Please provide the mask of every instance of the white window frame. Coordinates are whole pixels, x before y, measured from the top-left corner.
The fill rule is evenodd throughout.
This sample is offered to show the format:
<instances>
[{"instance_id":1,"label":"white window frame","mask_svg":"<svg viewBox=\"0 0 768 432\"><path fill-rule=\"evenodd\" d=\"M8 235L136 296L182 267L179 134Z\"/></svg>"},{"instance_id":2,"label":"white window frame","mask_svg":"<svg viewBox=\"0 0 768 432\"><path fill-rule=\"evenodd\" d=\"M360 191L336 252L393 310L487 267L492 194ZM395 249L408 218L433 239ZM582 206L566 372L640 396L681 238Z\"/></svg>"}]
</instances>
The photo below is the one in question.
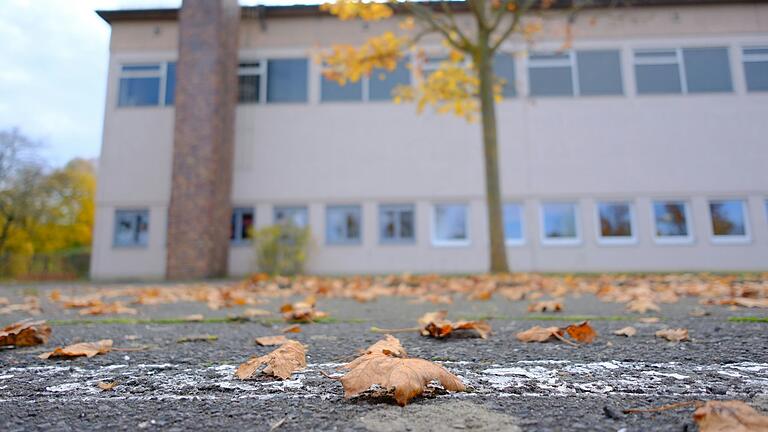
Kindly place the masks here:
<instances>
[{"instance_id":1,"label":"white window frame","mask_svg":"<svg viewBox=\"0 0 768 432\"><path fill-rule=\"evenodd\" d=\"M238 78L241 76L251 76L256 75L260 77L259 88L259 99L255 102L249 102L245 103L237 101L237 105L262 105L266 104L266 94L267 90L268 70L267 65L268 59L240 59L238 65ZM240 66L243 64L252 64L258 62L258 66Z\"/></svg>"},{"instance_id":2,"label":"white window frame","mask_svg":"<svg viewBox=\"0 0 768 432\"><path fill-rule=\"evenodd\" d=\"M583 242L582 237L580 207L578 201L569 201L565 200L559 201L556 200L552 201L543 201L539 203L539 235L541 244L545 246L580 246ZM571 204L574 208L574 220L576 236L572 238L550 238L546 236L545 223L545 212L544 208L546 204Z\"/></svg>"},{"instance_id":3,"label":"white window frame","mask_svg":"<svg viewBox=\"0 0 768 432\"><path fill-rule=\"evenodd\" d=\"M634 245L638 244L637 227L636 220L635 207L633 202L628 200L596 200L594 207L596 240L599 245ZM625 237L611 237L603 236L601 228L600 205L602 204L609 204L627 205L629 210L631 236Z\"/></svg>"},{"instance_id":4,"label":"white window frame","mask_svg":"<svg viewBox=\"0 0 768 432\"><path fill-rule=\"evenodd\" d=\"M676 94L678 93L641 93L637 87L637 70L636 66L641 65L677 65L681 91L679 94L688 95L688 87L685 66L681 47L668 48L637 48L632 50L633 68L633 72L635 75L635 93L639 96L660 96ZM642 53L649 54L656 52L660 53L667 52L675 52L674 60L671 58L642 58L638 59L637 54Z\"/></svg>"},{"instance_id":5,"label":"white window frame","mask_svg":"<svg viewBox=\"0 0 768 432\"><path fill-rule=\"evenodd\" d=\"M714 244L736 244L751 243L751 229L748 212L749 208L747 198L730 197L728 198L712 198L707 200L707 210L710 240ZM737 201L741 203L745 235L715 235L712 218L711 203L726 202L728 201Z\"/></svg>"},{"instance_id":6,"label":"white window frame","mask_svg":"<svg viewBox=\"0 0 768 432\"><path fill-rule=\"evenodd\" d=\"M116 107L119 109L129 109L173 106L173 104L166 104L166 97L167 65L176 61L172 60L165 61L150 61L146 62L136 61L132 61L120 63L119 68L119 73L117 79L117 90ZM154 105L120 105L120 83L123 78L159 78L158 100L158 104ZM134 66L138 67L159 66L159 70L137 71L124 71L123 68L127 66L129 67Z\"/></svg>"},{"instance_id":7,"label":"white window frame","mask_svg":"<svg viewBox=\"0 0 768 432\"><path fill-rule=\"evenodd\" d=\"M760 93L760 91L750 91L748 87L749 83L747 82L746 69L743 64L750 63L761 63L768 62L768 53L764 54L751 54L746 52L747 50L754 49L761 49L768 50L768 45L745 45L741 46L742 64L742 70L744 81L744 88L746 92L751 93Z\"/></svg>"},{"instance_id":8,"label":"white window frame","mask_svg":"<svg viewBox=\"0 0 768 432\"><path fill-rule=\"evenodd\" d=\"M416 243L416 226L417 222L416 215L416 206L411 203L380 203L378 206L377 221L377 225L379 244L384 245L407 245ZM413 217L412 222L412 238L405 238L398 236L393 239L386 239L382 234L382 213L387 210L396 211L398 215L402 212L406 211L410 211ZM396 224L400 228L400 221L398 220Z\"/></svg>"},{"instance_id":9,"label":"white window frame","mask_svg":"<svg viewBox=\"0 0 768 432\"><path fill-rule=\"evenodd\" d=\"M651 218L652 235L655 243L661 245L673 245L690 244L694 243L694 237L692 217L691 206L688 200L684 199L668 198L663 198L661 199L653 199L651 202L650 214ZM655 211L655 207L656 203L677 203L683 205L685 214L687 236L658 236Z\"/></svg>"},{"instance_id":10,"label":"white window frame","mask_svg":"<svg viewBox=\"0 0 768 432\"><path fill-rule=\"evenodd\" d=\"M471 232L470 230L471 226L470 219L471 215L469 203L455 202L441 202L432 204L431 219L431 242L433 246L440 247L465 247L471 245ZM460 240L443 240L437 238L437 210L438 206L446 206L449 205L459 205L465 207L465 225L466 239Z\"/></svg>"},{"instance_id":11,"label":"white window frame","mask_svg":"<svg viewBox=\"0 0 768 432\"><path fill-rule=\"evenodd\" d=\"M298 227L301 228L308 228L310 225L310 219L309 210L308 206L304 205L273 205L272 214L272 224L277 224L281 223L278 220L277 215L279 211L288 211L286 210L295 211L303 211L306 216L306 223L304 227Z\"/></svg>"},{"instance_id":12,"label":"white window frame","mask_svg":"<svg viewBox=\"0 0 768 432\"><path fill-rule=\"evenodd\" d=\"M581 96L580 92L579 77L575 50L571 49L563 52L551 51L541 51L529 52L526 58L526 72L528 75L528 96L535 98L542 97L546 98L557 97L576 97ZM566 66L570 67L573 93L569 96L567 95L534 95L531 90L530 70L537 68L560 67ZM567 55L569 59L531 59L531 54L548 55L555 55L560 54Z\"/></svg>"},{"instance_id":13,"label":"white window frame","mask_svg":"<svg viewBox=\"0 0 768 432\"><path fill-rule=\"evenodd\" d=\"M503 216L503 206L511 204L519 206L520 210L520 221L521 237L518 239L510 239L506 237L506 232L504 232L505 245L513 247L526 245L526 234L525 211L525 204L520 201L507 201L502 203L502 226L505 227L505 222Z\"/></svg>"}]
</instances>

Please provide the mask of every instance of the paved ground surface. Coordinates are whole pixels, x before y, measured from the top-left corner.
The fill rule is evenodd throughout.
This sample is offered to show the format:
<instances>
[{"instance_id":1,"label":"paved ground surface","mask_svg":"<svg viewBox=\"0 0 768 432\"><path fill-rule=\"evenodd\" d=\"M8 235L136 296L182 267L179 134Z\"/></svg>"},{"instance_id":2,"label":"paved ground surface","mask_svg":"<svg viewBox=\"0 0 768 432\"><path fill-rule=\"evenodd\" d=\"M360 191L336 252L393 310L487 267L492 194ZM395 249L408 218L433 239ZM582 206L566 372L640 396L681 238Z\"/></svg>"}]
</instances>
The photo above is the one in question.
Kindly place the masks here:
<instances>
[{"instance_id":1,"label":"paved ground surface","mask_svg":"<svg viewBox=\"0 0 768 432\"><path fill-rule=\"evenodd\" d=\"M348 300L319 300L318 307L334 318L330 323L303 325L303 332L289 336L308 345L308 368L287 382L267 379L243 382L232 378L235 367L254 354L266 354L272 348L255 346L254 337L278 334L284 324L273 321L214 323L161 323L155 320L200 313L209 318L238 315L243 308L210 311L204 304L188 303L140 307L138 315L126 318L146 321L136 323L115 321L113 316L94 318L112 320L99 323L83 323L76 311L53 308L44 301L42 317L54 321L52 339L43 347L0 350L0 430L227 430L458 431L471 430L676 431L697 430L691 421L692 408L649 414L622 414L622 409L653 406L689 400L738 399L768 413L768 323L728 321L731 316L768 316L766 310L707 307L708 315L695 317L689 313L699 307L694 298L663 306L658 323L644 324L637 321L640 315L627 314L620 304L603 303L590 296L566 299L560 321L541 321L525 311L526 303L495 299L484 302L458 301L452 305L412 304L405 299L383 299L363 304ZM338 376L337 366L381 336L370 331L372 326L386 328L411 327L423 312L447 308L453 318L491 317L494 333L490 339L458 338L435 340L408 333L397 334L410 355L439 362L464 380L472 390L466 393L445 394L438 391L401 409L387 400L363 397L345 401L340 384L325 375ZM564 325L573 322L575 315L593 315L592 324L600 335L596 343L576 348L561 343L523 344L515 339L515 334L534 325ZM89 359L40 360L37 355L56 346L111 337L118 348L141 347L143 351L116 351ZM655 331L669 327L688 327L693 341L673 344L654 337ZM45 297L46 288L5 287L0 294L13 299L28 293ZM631 338L612 335L612 331L627 325L636 326L638 334ZM178 343L179 338L200 335L216 335L216 341ZM28 316L22 313L0 315L0 323L7 324ZM96 386L99 381L119 383L112 391L102 391ZM282 299L257 307L277 311ZM63 288L64 295L76 289Z\"/></svg>"}]
</instances>

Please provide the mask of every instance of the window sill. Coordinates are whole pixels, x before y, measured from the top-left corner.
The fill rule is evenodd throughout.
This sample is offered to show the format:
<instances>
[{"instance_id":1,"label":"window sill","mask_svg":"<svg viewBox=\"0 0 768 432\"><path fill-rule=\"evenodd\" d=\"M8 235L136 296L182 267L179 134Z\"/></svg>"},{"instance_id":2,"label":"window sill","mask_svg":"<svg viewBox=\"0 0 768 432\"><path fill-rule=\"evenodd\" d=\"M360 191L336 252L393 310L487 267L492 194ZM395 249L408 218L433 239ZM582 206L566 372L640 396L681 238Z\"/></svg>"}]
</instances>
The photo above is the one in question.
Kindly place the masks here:
<instances>
[{"instance_id":1,"label":"window sill","mask_svg":"<svg viewBox=\"0 0 768 432\"><path fill-rule=\"evenodd\" d=\"M440 248L454 248L467 247L471 244L469 240L447 241L443 241L432 239L432 246Z\"/></svg>"},{"instance_id":2,"label":"window sill","mask_svg":"<svg viewBox=\"0 0 768 432\"><path fill-rule=\"evenodd\" d=\"M361 246L362 242L358 240L356 241L345 241L347 242L341 241L326 241L325 244L327 246Z\"/></svg>"},{"instance_id":3,"label":"window sill","mask_svg":"<svg viewBox=\"0 0 768 432\"><path fill-rule=\"evenodd\" d=\"M710 236L710 242L715 245L740 245L749 244L753 241L750 236Z\"/></svg>"},{"instance_id":4,"label":"window sill","mask_svg":"<svg viewBox=\"0 0 768 432\"><path fill-rule=\"evenodd\" d=\"M577 247L582 245L583 243L581 238L567 239L553 239L541 238L541 246L551 246L558 247L562 246L567 247Z\"/></svg>"},{"instance_id":5,"label":"window sill","mask_svg":"<svg viewBox=\"0 0 768 432\"><path fill-rule=\"evenodd\" d=\"M690 235L686 237L654 237L654 242L659 245L690 245L694 244L694 239Z\"/></svg>"},{"instance_id":6,"label":"window sill","mask_svg":"<svg viewBox=\"0 0 768 432\"><path fill-rule=\"evenodd\" d=\"M125 245L119 245L113 244L111 249L120 250L132 250L147 249L149 245L145 244Z\"/></svg>"},{"instance_id":7,"label":"window sill","mask_svg":"<svg viewBox=\"0 0 768 432\"><path fill-rule=\"evenodd\" d=\"M505 240L505 245L508 247L518 247L523 246L527 243L526 242L523 238L519 240Z\"/></svg>"},{"instance_id":8,"label":"window sill","mask_svg":"<svg viewBox=\"0 0 768 432\"><path fill-rule=\"evenodd\" d=\"M602 246L633 246L638 244L638 239L635 237L619 238L601 237L597 237L597 243Z\"/></svg>"}]
</instances>

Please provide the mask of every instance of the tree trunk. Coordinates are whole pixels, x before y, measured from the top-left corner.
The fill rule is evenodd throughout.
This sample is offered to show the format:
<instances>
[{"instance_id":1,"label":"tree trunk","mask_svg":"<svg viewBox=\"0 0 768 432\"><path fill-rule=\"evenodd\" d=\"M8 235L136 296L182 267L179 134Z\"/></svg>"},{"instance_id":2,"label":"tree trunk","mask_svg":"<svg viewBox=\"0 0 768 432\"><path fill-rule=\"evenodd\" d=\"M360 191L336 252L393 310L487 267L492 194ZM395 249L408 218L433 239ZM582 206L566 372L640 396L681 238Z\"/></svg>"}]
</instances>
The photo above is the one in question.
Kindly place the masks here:
<instances>
[{"instance_id":1,"label":"tree trunk","mask_svg":"<svg viewBox=\"0 0 768 432\"><path fill-rule=\"evenodd\" d=\"M481 115L485 170L485 178L489 236L490 242L490 273L496 273L509 272L506 251L505 238L503 226L501 197L498 162L498 150L495 105L493 90L494 79L492 54L489 47L489 35L480 33L479 51L477 52L475 62L478 68L478 74L480 82L480 91Z\"/></svg>"}]
</instances>

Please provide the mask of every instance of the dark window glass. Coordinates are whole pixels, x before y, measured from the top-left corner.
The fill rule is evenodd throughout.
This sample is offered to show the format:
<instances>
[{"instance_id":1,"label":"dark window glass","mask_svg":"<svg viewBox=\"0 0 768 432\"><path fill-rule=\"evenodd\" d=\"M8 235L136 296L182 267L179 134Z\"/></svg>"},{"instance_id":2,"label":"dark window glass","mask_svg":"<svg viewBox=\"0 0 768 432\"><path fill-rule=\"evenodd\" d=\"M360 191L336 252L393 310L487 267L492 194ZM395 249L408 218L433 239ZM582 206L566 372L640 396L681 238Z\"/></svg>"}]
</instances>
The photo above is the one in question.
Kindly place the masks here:
<instances>
[{"instance_id":1,"label":"dark window glass","mask_svg":"<svg viewBox=\"0 0 768 432\"><path fill-rule=\"evenodd\" d=\"M399 85L408 85L410 82L410 70L406 67L408 59L405 59L398 62L396 69L392 71L381 71L383 70L374 71L369 80L369 100L391 100L393 97L392 93L395 87Z\"/></svg>"},{"instance_id":2,"label":"dark window glass","mask_svg":"<svg viewBox=\"0 0 768 432\"><path fill-rule=\"evenodd\" d=\"M393 242L414 241L414 208L410 205L382 205L379 212L380 234L380 238L382 242Z\"/></svg>"},{"instance_id":3,"label":"dark window glass","mask_svg":"<svg viewBox=\"0 0 768 432\"><path fill-rule=\"evenodd\" d=\"M362 80L358 80L357 82L347 82L345 85L341 85L334 80L330 80L323 76L321 77L321 100L325 102L332 101L362 101Z\"/></svg>"},{"instance_id":4,"label":"dark window glass","mask_svg":"<svg viewBox=\"0 0 768 432\"><path fill-rule=\"evenodd\" d=\"M746 236L746 227L744 211L744 205L743 201L737 200L731 200L727 201L716 201L710 203L710 210L713 234L716 236Z\"/></svg>"},{"instance_id":5,"label":"dark window glass","mask_svg":"<svg viewBox=\"0 0 768 432\"><path fill-rule=\"evenodd\" d=\"M748 91L753 92L768 91L768 47L752 47L743 49L743 55L745 78Z\"/></svg>"},{"instance_id":6,"label":"dark window glass","mask_svg":"<svg viewBox=\"0 0 768 432\"><path fill-rule=\"evenodd\" d=\"M579 84L579 90L581 95L619 95L623 94L623 86L619 51L611 50L596 50L592 51L578 51L576 54L578 68Z\"/></svg>"},{"instance_id":7,"label":"dark window glass","mask_svg":"<svg viewBox=\"0 0 768 432\"><path fill-rule=\"evenodd\" d=\"M232 214L231 220L230 239L233 243L247 242L248 240L252 238L252 231L254 224L254 212L253 208L234 208Z\"/></svg>"},{"instance_id":8,"label":"dark window glass","mask_svg":"<svg viewBox=\"0 0 768 432\"><path fill-rule=\"evenodd\" d=\"M633 237L630 205L626 203L599 203L598 207L600 227L600 236L607 238L620 238Z\"/></svg>"},{"instance_id":9,"label":"dark window glass","mask_svg":"<svg viewBox=\"0 0 768 432\"><path fill-rule=\"evenodd\" d=\"M268 61L267 102L307 102L307 94L308 62L306 58L298 59L273 59Z\"/></svg>"},{"instance_id":10,"label":"dark window glass","mask_svg":"<svg viewBox=\"0 0 768 432\"><path fill-rule=\"evenodd\" d=\"M727 48L687 48L683 49L683 53L688 93L732 92L732 82Z\"/></svg>"},{"instance_id":11,"label":"dark window glass","mask_svg":"<svg viewBox=\"0 0 768 432\"><path fill-rule=\"evenodd\" d=\"M635 66L637 86L637 90L639 94L673 94L682 92L679 69L678 64L660 64L654 65L640 64Z\"/></svg>"},{"instance_id":12,"label":"dark window glass","mask_svg":"<svg viewBox=\"0 0 768 432\"><path fill-rule=\"evenodd\" d=\"M529 69L530 88L532 96L569 96L573 95L573 85L571 71L571 67L538 67Z\"/></svg>"},{"instance_id":13,"label":"dark window glass","mask_svg":"<svg viewBox=\"0 0 768 432\"><path fill-rule=\"evenodd\" d=\"M328 244L356 244L361 242L361 234L362 214L360 206L329 206L326 211L326 240Z\"/></svg>"},{"instance_id":14,"label":"dark window glass","mask_svg":"<svg viewBox=\"0 0 768 432\"><path fill-rule=\"evenodd\" d=\"M148 241L148 236L149 214L148 210L117 210L115 214L115 227L113 244L118 247L123 246L146 246Z\"/></svg>"},{"instance_id":15,"label":"dark window glass","mask_svg":"<svg viewBox=\"0 0 768 432\"><path fill-rule=\"evenodd\" d=\"M688 237L687 212L685 204L680 202L654 202L654 214L656 229L656 237Z\"/></svg>"},{"instance_id":16,"label":"dark window glass","mask_svg":"<svg viewBox=\"0 0 768 432\"><path fill-rule=\"evenodd\" d=\"M166 77L166 84L165 105L174 105L175 101L176 74L176 62L171 62L167 64Z\"/></svg>"},{"instance_id":17,"label":"dark window glass","mask_svg":"<svg viewBox=\"0 0 768 432\"><path fill-rule=\"evenodd\" d=\"M515 65L514 56L508 53L500 53L495 56L494 63L494 74L505 81L502 91L504 97L516 97L516 86Z\"/></svg>"},{"instance_id":18,"label":"dark window glass","mask_svg":"<svg viewBox=\"0 0 768 432\"><path fill-rule=\"evenodd\" d=\"M122 107L125 106L151 106L158 105L160 100L160 77L131 77L129 78L121 78L119 84L119 90L118 105Z\"/></svg>"},{"instance_id":19,"label":"dark window glass","mask_svg":"<svg viewBox=\"0 0 768 432\"><path fill-rule=\"evenodd\" d=\"M260 75L238 75L238 103L259 103L261 77Z\"/></svg>"}]
</instances>

